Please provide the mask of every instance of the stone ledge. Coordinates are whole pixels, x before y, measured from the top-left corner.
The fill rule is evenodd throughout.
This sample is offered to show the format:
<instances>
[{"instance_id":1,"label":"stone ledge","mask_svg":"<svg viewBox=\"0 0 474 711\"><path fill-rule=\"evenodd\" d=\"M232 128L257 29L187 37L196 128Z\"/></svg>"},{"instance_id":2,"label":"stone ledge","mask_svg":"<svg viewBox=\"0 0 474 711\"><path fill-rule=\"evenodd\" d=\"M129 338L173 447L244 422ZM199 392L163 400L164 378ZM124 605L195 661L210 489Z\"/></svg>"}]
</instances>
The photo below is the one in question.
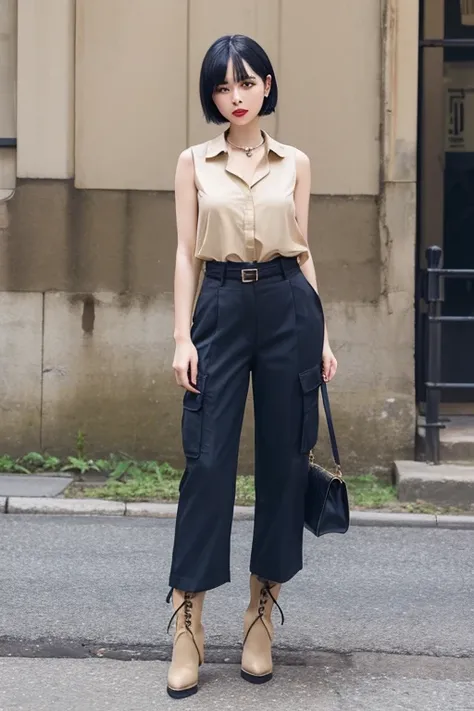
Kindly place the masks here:
<instances>
[{"instance_id":1,"label":"stone ledge","mask_svg":"<svg viewBox=\"0 0 474 711\"><path fill-rule=\"evenodd\" d=\"M466 466L454 464L448 464L432 465L425 462L405 461L395 461L394 469L399 501L412 501L421 500L441 506L455 506L467 509L474 504L474 466Z\"/></svg>"}]
</instances>

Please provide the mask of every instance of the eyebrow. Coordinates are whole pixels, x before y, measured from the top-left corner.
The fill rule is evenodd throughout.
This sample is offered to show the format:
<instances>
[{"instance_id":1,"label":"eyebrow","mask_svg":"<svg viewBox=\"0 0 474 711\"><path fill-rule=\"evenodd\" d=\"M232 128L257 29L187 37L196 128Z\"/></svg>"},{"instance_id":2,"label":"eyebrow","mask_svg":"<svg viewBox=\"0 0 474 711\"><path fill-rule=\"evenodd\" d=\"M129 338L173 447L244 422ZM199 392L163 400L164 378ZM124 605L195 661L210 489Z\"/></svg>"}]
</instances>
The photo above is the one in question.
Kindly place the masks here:
<instances>
[{"instance_id":1,"label":"eyebrow","mask_svg":"<svg viewBox=\"0 0 474 711\"><path fill-rule=\"evenodd\" d=\"M246 81L250 79L256 80L256 77L252 75L250 75L241 80L242 81ZM218 86L223 85L225 85L229 83L226 79L218 84Z\"/></svg>"}]
</instances>

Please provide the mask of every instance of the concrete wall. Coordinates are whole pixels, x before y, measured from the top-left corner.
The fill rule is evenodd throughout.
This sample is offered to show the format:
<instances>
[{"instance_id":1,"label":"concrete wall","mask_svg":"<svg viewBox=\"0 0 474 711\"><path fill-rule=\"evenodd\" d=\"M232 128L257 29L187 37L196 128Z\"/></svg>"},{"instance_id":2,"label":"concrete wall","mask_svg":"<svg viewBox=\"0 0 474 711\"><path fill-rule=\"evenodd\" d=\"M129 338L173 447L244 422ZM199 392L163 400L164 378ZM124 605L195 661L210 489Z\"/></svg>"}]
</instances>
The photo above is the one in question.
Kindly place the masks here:
<instances>
[{"instance_id":1,"label":"concrete wall","mask_svg":"<svg viewBox=\"0 0 474 711\"><path fill-rule=\"evenodd\" d=\"M17 41L17 10L15 0L4 0L0 4L0 138L16 138L16 63ZM11 196L16 184L16 151L12 148L0 148L0 201L7 199ZM0 222L6 218L0 214Z\"/></svg>"},{"instance_id":2,"label":"concrete wall","mask_svg":"<svg viewBox=\"0 0 474 711\"><path fill-rule=\"evenodd\" d=\"M18 176L22 178L71 178L74 174L74 148L75 0L18 0L18 117L17 121L18 141Z\"/></svg>"},{"instance_id":3,"label":"concrete wall","mask_svg":"<svg viewBox=\"0 0 474 711\"><path fill-rule=\"evenodd\" d=\"M0 358L10 383L3 403L4 421L0 426L0 448L19 454L36 444L63 455L72 451L78 429L85 431L91 455L122 449L143 457L155 456L181 465L180 421L182 392L174 385L172 282L176 239L172 185L178 151L219 131L204 124L197 98L197 77L200 60L213 38L226 32L246 32L262 42L272 56L282 95L277 115L266 120L266 128L282 141L297 145L311 156L313 168L310 238L331 338L341 369L331 388L341 445L348 472L387 467L393 459L411 456L414 438L413 289L415 192L417 17L409 0L387 0L382 13L379 0L361 0L353 7L343 0L281 0L242 0L238 21L222 7L231 0L164 1L128 0L76 0L75 72L70 71L72 6L53 0L46 3L64 40L54 51L64 56L68 70L43 78L50 105L60 105L58 141L43 151L28 143L47 117L49 109L29 98L26 88L35 78L25 58L33 52L36 65L47 66L49 42L22 43L34 23L34 1L19 0L19 110L19 154L23 168L14 199L0 207L0 292L7 299L9 318L20 326L0 335ZM250 400L242 440L241 471L251 471L253 429ZM26 407L15 384L25 379L32 384L31 407ZM76 120L71 159L71 109ZM11 359L12 338L16 343L15 359ZM32 419L33 403L39 415Z\"/></svg>"},{"instance_id":4,"label":"concrete wall","mask_svg":"<svg viewBox=\"0 0 474 711\"><path fill-rule=\"evenodd\" d=\"M378 0L360 0L352 5L344 0L310 2L306 0L240 0L238 17L225 11L222 0L199 0L188 4L185 0L90 0L77 0L76 143L76 186L81 188L173 190L176 156L185 145L196 143L219 133L219 128L204 125L198 93L199 70L203 55L214 39L223 34L235 32L248 33L263 44L274 61L281 94L278 115L266 121L266 128L285 141L299 146L314 159L313 193L372 196L378 193L380 102L380 9Z\"/></svg>"}]
</instances>

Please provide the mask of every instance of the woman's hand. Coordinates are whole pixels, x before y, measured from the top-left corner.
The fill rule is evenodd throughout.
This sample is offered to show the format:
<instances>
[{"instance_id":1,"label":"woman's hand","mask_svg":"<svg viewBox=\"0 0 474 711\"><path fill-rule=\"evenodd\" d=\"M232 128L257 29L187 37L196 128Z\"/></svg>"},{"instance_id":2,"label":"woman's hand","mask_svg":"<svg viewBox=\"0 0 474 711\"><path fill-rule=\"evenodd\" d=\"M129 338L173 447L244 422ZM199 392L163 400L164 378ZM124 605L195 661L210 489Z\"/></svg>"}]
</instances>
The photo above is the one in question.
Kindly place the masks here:
<instances>
[{"instance_id":1,"label":"woman's hand","mask_svg":"<svg viewBox=\"0 0 474 711\"><path fill-rule=\"evenodd\" d=\"M323 346L322 365L322 374L324 382L329 382L335 376L337 369L337 361L333 353L331 348L328 343Z\"/></svg>"},{"instance_id":2,"label":"woman's hand","mask_svg":"<svg viewBox=\"0 0 474 711\"><path fill-rule=\"evenodd\" d=\"M190 339L177 340L173 365L177 384L189 391L198 394L200 392L191 384L196 384L198 367L198 354L196 348Z\"/></svg>"}]
</instances>

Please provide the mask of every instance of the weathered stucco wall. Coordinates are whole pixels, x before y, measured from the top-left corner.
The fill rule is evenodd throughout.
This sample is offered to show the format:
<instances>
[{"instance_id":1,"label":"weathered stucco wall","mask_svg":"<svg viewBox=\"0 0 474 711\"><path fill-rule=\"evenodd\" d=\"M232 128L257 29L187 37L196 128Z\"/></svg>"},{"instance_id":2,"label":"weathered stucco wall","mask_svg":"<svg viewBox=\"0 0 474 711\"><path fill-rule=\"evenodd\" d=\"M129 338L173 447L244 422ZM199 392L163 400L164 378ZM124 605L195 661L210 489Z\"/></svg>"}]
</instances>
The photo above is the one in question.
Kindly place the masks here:
<instances>
[{"instance_id":1,"label":"weathered stucco wall","mask_svg":"<svg viewBox=\"0 0 474 711\"><path fill-rule=\"evenodd\" d=\"M174 349L172 289L176 239L173 192L173 166L179 150L218 132L203 125L196 95L196 65L212 39L225 32L246 32L258 38L272 53L282 94L278 114L267 121L267 128L284 142L294 143L311 155L313 170L310 240L332 343L339 361L339 372L331 388L334 412L347 472L388 467L393 459L411 457L414 441L413 292L415 213L417 15L410 0L385 0L382 15L379 0L360 0L356 7L339 0L329 5L322 0L245 0L238 26L229 27L222 0L198 0L187 15L187 2L176 2L176 16L161 12L162 1L138 0L141 12L120 0L117 20L110 24L111 0L78 0L74 70L71 66L73 0L58 6L58 0L47 0L45 7L64 39L55 49L65 60L64 70L42 78L51 103L61 106L58 144L47 132L48 151L33 142L49 112L26 91L36 76L28 61L44 67L48 54L48 41L26 42L34 25L33 2L19 0L19 154L21 171L14 199L0 205L0 362L3 386L0 449L16 454L39 448L65 455L73 450L78 429L86 433L89 454L98 455L119 450L182 464L180 425L182 391L176 387L171 367ZM140 23L177 22L183 12L190 32L185 63L181 44L153 46L153 32L139 33ZM123 79L135 77L142 56L162 67L167 46L171 78L155 87L160 72L142 71L138 87L132 81L126 105L118 104ZM251 471L253 448L252 409L249 397L240 458L241 471ZM182 105L183 115L172 124L160 107ZM125 44L130 62L118 61L117 31ZM77 132L70 132L72 108ZM113 81L108 78L111 65L117 70ZM166 141L166 157L157 150ZM147 121L136 118L149 109Z\"/></svg>"},{"instance_id":2,"label":"weathered stucco wall","mask_svg":"<svg viewBox=\"0 0 474 711\"><path fill-rule=\"evenodd\" d=\"M10 426L1 428L3 446L16 453L34 445L65 454L73 449L77 430L85 431L91 453L100 454L121 449L143 457L158 456L179 465L181 461L179 428L181 392L175 385L171 367L174 348L172 290L175 241L173 193L101 191L77 191L69 181L20 181L15 199L9 203L10 222L1 242L2 271L0 290L7 291L3 318L16 321L16 330L6 331L6 342L15 344L15 357L11 359L11 346L2 346L4 371L10 383L3 402L4 413L16 412ZM355 470L382 465L410 449L412 438L405 425L412 409L413 368L411 342L403 337L405 320L412 318L411 312L397 307L389 313L386 300L380 298L380 259L377 200L372 197L313 197L310 222L311 242L332 340L341 367L332 387L335 413L346 462ZM251 400L243 431L241 469L250 469L253 442ZM23 401L18 401L18 382L22 382ZM26 383L32 386L31 398L27 397Z\"/></svg>"}]
</instances>

